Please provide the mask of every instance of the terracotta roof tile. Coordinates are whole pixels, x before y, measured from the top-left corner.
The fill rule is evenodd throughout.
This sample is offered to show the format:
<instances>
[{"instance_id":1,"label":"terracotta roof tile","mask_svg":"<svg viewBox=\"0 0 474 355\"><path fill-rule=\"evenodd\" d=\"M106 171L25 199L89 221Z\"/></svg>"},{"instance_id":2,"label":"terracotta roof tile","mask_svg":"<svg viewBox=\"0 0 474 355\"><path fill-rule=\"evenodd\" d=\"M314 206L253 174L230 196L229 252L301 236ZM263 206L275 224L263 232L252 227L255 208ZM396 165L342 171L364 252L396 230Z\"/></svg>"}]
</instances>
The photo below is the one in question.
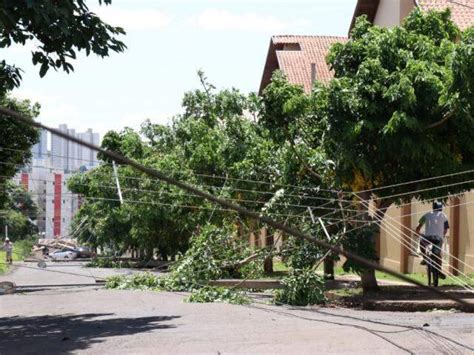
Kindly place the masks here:
<instances>
[{"instance_id":1,"label":"terracotta roof tile","mask_svg":"<svg viewBox=\"0 0 474 355\"><path fill-rule=\"evenodd\" d=\"M435 10L439 11L445 9L449 7L451 10L451 16L453 21L459 26L462 31L469 27L474 25L474 0L418 0L419 5L424 11Z\"/></svg>"},{"instance_id":2,"label":"terracotta roof tile","mask_svg":"<svg viewBox=\"0 0 474 355\"><path fill-rule=\"evenodd\" d=\"M273 36L271 40L259 93L270 83L272 72L278 69L283 71L291 83L303 85L305 91L310 93L312 86L311 67L313 63L315 66L315 76L318 81L327 82L334 76L326 63L326 57L331 45L337 42L344 42L348 39L344 37L326 36L287 36ZM286 45L294 45L289 49L284 47ZM295 48L299 45L299 49Z\"/></svg>"}]
</instances>

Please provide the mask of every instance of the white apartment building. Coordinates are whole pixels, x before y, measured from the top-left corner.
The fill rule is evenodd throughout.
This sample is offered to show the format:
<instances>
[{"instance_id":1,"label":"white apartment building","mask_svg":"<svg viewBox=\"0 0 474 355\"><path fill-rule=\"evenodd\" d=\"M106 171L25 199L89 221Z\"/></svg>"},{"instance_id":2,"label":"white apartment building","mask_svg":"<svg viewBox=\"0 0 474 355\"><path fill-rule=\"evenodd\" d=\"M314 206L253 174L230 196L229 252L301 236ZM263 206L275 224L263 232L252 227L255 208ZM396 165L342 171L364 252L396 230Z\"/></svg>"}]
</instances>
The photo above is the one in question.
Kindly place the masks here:
<instances>
[{"instance_id":1,"label":"white apartment building","mask_svg":"<svg viewBox=\"0 0 474 355\"><path fill-rule=\"evenodd\" d=\"M70 228L72 220L80 205L81 198L67 189L67 181L71 175L55 168L37 167L34 166L17 174L14 179L17 183L23 185L26 190L30 193L33 199L38 204L38 215L37 224L39 233L46 238L60 238L70 236Z\"/></svg>"},{"instance_id":2,"label":"white apartment building","mask_svg":"<svg viewBox=\"0 0 474 355\"><path fill-rule=\"evenodd\" d=\"M81 199L79 195L73 194L67 188L67 181L71 175L82 167L89 169L98 165L96 152L60 137L52 134L51 139L50 151L48 151L48 143L49 133L42 130L38 144L32 146L32 164L16 175L14 179L18 184L22 184L31 195L38 207L38 215L37 224L40 235L46 238L58 238L70 236L70 228L72 220L80 205ZM84 132L78 132L64 124L60 124L58 130L95 145L100 145L100 135L89 129Z\"/></svg>"}]
</instances>

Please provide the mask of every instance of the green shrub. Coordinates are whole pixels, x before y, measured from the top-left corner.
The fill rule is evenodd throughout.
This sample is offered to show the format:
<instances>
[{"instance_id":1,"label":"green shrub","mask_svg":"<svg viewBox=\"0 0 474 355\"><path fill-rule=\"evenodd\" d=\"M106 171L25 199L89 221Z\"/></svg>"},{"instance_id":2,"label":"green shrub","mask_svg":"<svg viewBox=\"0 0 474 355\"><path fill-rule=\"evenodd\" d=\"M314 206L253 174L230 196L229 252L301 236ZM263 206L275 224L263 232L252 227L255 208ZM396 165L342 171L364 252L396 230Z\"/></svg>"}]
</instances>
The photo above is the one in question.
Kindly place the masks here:
<instances>
[{"instance_id":1,"label":"green shrub","mask_svg":"<svg viewBox=\"0 0 474 355\"><path fill-rule=\"evenodd\" d=\"M320 258L324 255L325 251L318 246L311 242L290 236L284 243L281 252L282 261L291 268L296 269L303 269L312 267L316 263L320 260Z\"/></svg>"},{"instance_id":2,"label":"green shrub","mask_svg":"<svg viewBox=\"0 0 474 355\"><path fill-rule=\"evenodd\" d=\"M281 280L283 287L275 292L275 301L281 303L299 306L304 306L314 304L321 304L325 302L324 289L324 280L310 268L304 269L294 269L290 271L289 275Z\"/></svg>"},{"instance_id":3,"label":"green shrub","mask_svg":"<svg viewBox=\"0 0 474 355\"><path fill-rule=\"evenodd\" d=\"M138 273L131 276L121 275L117 275L106 278L106 283L105 287L108 289L136 290L156 290L160 288L160 281L157 275L151 274L153 273Z\"/></svg>"},{"instance_id":4,"label":"green shrub","mask_svg":"<svg viewBox=\"0 0 474 355\"><path fill-rule=\"evenodd\" d=\"M191 295L185 300L188 302L202 303L221 302L233 304L249 304L250 300L243 292L221 287L206 286L199 289L193 291Z\"/></svg>"},{"instance_id":5,"label":"green shrub","mask_svg":"<svg viewBox=\"0 0 474 355\"><path fill-rule=\"evenodd\" d=\"M191 291L203 287L211 280L228 277L233 277L245 275L252 275L252 270L258 267L257 262L250 263L241 269L238 276L225 266L241 260L250 255L252 251L249 247L246 240L240 240L234 237L232 227L225 227L219 228L212 225L208 225L203 227L200 234L191 238L190 247L177 263L171 267L169 276L162 281L162 286L169 291Z\"/></svg>"},{"instance_id":6,"label":"green shrub","mask_svg":"<svg viewBox=\"0 0 474 355\"><path fill-rule=\"evenodd\" d=\"M131 268L132 266L128 261L116 260L118 259L110 258L106 258L100 257L102 258L95 258L86 264L86 267L90 267L109 268Z\"/></svg>"}]
</instances>

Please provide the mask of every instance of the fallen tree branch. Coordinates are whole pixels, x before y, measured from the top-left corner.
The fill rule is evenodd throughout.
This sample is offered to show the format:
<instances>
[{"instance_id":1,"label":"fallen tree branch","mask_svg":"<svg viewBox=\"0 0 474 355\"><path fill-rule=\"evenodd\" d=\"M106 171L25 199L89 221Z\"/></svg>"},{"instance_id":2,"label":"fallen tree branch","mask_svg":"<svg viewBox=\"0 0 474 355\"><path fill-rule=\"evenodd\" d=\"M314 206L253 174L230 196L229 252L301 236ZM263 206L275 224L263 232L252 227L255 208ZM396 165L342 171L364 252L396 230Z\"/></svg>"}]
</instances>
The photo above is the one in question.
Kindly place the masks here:
<instances>
[{"instance_id":1,"label":"fallen tree branch","mask_svg":"<svg viewBox=\"0 0 474 355\"><path fill-rule=\"evenodd\" d=\"M290 145L297 158L309 173L319 180L321 180L321 176L317 173L310 167L299 153L296 148L296 144L293 138L288 134L289 142L290 140Z\"/></svg>"},{"instance_id":2,"label":"fallen tree branch","mask_svg":"<svg viewBox=\"0 0 474 355\"><path fill-rule=\"evenodd\" d=\"M443 124L451 118L454 114L454 112L452 111L444 115L442 119L427 126L426 129L431 129L439 126Z\"/></svg>"},{"instance_id":3,"label":"fallen tree branch","mask_svg":"<svg viewBox=\"0 0 474 355\"><path fill-rule=\"evenodd\" d=\"M224 264L223 268L226 269L233 269L237 270L254 260L259 258L261 255L261 249L260 251L249 256L235 263L228 264Z\"/></svg>"}]
</instances>

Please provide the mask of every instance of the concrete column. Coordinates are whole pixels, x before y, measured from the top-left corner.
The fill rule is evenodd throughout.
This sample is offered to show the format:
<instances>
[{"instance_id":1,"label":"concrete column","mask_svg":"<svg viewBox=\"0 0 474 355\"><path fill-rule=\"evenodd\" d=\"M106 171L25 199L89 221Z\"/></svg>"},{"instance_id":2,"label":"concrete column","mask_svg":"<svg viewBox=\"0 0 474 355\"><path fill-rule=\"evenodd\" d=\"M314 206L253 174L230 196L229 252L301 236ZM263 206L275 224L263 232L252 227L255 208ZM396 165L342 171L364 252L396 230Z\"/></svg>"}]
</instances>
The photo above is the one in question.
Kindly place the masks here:
<instances>
[{"instance_id":1,"label":"concrete column","mask_svg":"<svg viewBox=\"0 0 474 355\"><path fill-rule=\"evenodd\" d=\"M459 245L460 223L460 199L457 197L455 197L450 199L450 229L449 233L450 237L450 242L449 249L451 255L449 263L449 271L455 275L458 275L458 271L454 270L459 268L459 261L453 257L459 258Z\"/></svg>"},{"instance_id":2,"label":"concrete column","mask_svg":"<svg viewBox=\"0 0 474 355\"><path fill-rule=\"evenodd\" d=\"M255 233L250 233L249 240L249 244L251 248L256 248L257 241L255 235Z\"/></svg>"},{"instance_id":3,"label":"concrete column","mask_svg":"<svg viewBox=\"0 0 474 355\"><path fill-rule=\"evenodd\" d=\"M267 245L267 230L266 228L262 228L260 231L259 236L259 247L262 248L266 247Z\"/></svg>"},{"instance_id":4,"label":"concrete column","mask_svg":"<svg viewBox=\"0 0 474 355\"><path fill-rule=\"evenodd\" d=\"M412 207L410 202L402 207L401 214L402 214L401 221L402 226L400 231L401 235L401 239L404 243L401 243L400 258L400 273L409 273L408 266L408 259L410 254L410 250L406 245L411 245L412 241L411 220Z\"/></svg>"}]
</instances>

